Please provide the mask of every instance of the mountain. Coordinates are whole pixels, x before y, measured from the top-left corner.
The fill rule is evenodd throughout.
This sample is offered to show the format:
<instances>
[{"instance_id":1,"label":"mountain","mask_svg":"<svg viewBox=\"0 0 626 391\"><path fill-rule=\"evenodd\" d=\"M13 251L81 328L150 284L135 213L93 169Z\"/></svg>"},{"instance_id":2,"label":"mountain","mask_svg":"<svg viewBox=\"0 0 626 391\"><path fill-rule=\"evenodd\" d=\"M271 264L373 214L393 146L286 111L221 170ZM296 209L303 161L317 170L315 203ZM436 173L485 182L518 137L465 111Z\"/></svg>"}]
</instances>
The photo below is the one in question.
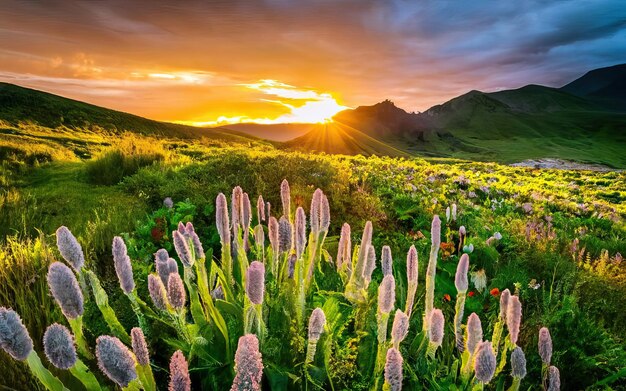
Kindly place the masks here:
<instances>
[{"instance_id":1,"label":"mountain","mask_svg":"<svg viewBox=\"0 0 626 391\"><path fill-rule=\"evenodd\" d=\"M371 106L363 106L342 111L335 115L330 123L319 125L302 136L283 144L284 148L324 152L334 154L408 156L412 154L405 148L415 140L422 140L425 132L423 121L416 113L409 113L397 107L389 99Z\"/></svg>"},{"instance_id":2,"label":"mountain","mask_svg":"<svg viewBox=\"0 0 626 391\"><path fill-rule=\"evenodd\" d=\"M626 113L615 112L596 101L576 96L559 89L530 85L518 89L488 93L473 91L427 110L421 116L427 118L431 136L425 138L425 144L420 147L438 155L484 160L495 160L509 163L529 159L548 157L599 163L621 167L626 167L626 160L622 151L626 145Z\"/></svg>"},{"instance_id":3,"label":"mountain","mask_svg":"<svg viewBox=\"0 0 626 391\"><path fill-rule=\"evenodd\" d=\"M619 77L626 67L620 66L587 73L585 83L573 81L569 86L577 86L577 94L572 93L572 87L554 88L537 85L529 85L516 89L488 93L474 90L431 108L422 113L408 113L387 100L377 104L340 112L333 119L335 124L342 125L336 135L315 130L284 145L299 149L305 147L329 153L368 154L386 154L386 147L414 155L450 157L510 163L548 157L604 164L616 167L626 167L626 112L621 112L606 99L599 99L600 95L607 97L609 92L615 96L626 92L619 84L624 82ZM377 144L370 143L370 139L376 139Z\"/></svg>"},{"instance_id":4,"label":"mountain","mask_svg":"<svg viewBox=\"0 0 626 391\"><path fill-rule=\"evenodd\" d=\"M608 107L618 110L626 111L626 63L614 66L602 68L590 71L581 77L562 87L561 90L571 94L590 99Z\"/></svg>"},{"instance_id":5,"label":"mountain","mask_svg":"<svg viewBox=\"0 0 626 391\"><path fill-rule=\"evenodd\" d=\"M620 109L621 100L626 92L624 85L626 64L592 71L561 88L529 85L516 89L493 92L471 91L420 113L410 113L397 107L389 100L370 106L364 106L339 112L329 124L282 124L274 125L238 124L210 129L160 122L5 83L0 83L0 123L17 127L22 123L30 123L53 130L61 128L110 134L129 132L179 139L212 140L243 143L264 142L254 136L276 140L272 144L285 149L347 154L446 157L512 163L531 159L554 158L626 168L626 108ZM0 135L14 130L0 128Z\"/></svg>"},{"instance_id":6,"label":"mountain","mask_svg":"<svg viewBox=\"0 0 626 391\"><path fill-rule=\"evenodd\" d=\"M244 142L255 140L252 136L230 130L202 128L156 121L66 98L56 95L11 84L0 82L0 120L15 126L21 123L31 123L46 128L53 129L61 127L78 130L119 134L126 132L131 132L146 135L155 135L172 138L193 139L206 138L216 140L238 142Z\"/></svg>"},{"instance_id":7,"label":"mountain","mask_svg":"<svg viewBox=\"0 0 626 391\"><path fill-rule=\"evenodd\" d=\"M381 138L394 137L405 135L409 135L414 136L423 132L423 122L417 114L412 113L408 113L404 110L395 106L389 99L371 106L361 106L355 109L350 109L340 112L333 117L333 121L338 122L356 128L373 137Z\"/></svg>"}]
</instances>

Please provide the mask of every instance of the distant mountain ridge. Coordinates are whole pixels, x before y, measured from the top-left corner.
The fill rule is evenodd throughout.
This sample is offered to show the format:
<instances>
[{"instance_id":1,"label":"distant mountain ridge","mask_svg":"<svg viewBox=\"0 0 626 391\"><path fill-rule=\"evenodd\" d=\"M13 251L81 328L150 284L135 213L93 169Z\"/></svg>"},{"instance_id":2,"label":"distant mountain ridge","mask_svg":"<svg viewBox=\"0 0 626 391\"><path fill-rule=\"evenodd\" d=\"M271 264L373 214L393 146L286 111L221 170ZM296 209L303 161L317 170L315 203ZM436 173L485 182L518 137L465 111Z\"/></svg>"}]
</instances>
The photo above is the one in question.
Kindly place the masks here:
<instances>
[{"instance_id":1,"label":"distant mountain ridge","mask_svg":"<svg viewBox=\"0 0 626 391\"><path fill-rule=\"evenodd\" d=\"M597 69L588 72L584 75L561 88L561 90L574 95L591 99L609 108L626 111L626 64L620 64L614 66Z\"/></svg>"},{"instance_id":2,"label":"distant mountain ridge","mask_svg":"<svg viewBox=\"0 0 626 391\"><path fill-rule=\"evenodd\" d=\"M620 166L626 166L626 159L621 151L626 147L626 110L621 111L615 101L607 98L608 91L614 96L620 97L626 90L618 88L626 77L626 65L593 71L562 88L554 88L537 85L529 85L516 89L487 93L474 90L431 108L422 113L408 113L387 100L372 106L364 106L338 113L332 120L341 124L348 125L353 129L386 145L407 153L429 156L441 156L509 162L545 157L551 157ZM385 154L374 151L356 151L352 148L346 148L342 153ZM315 144L312 140L316 137L313 133L296 139L307 139L309 144ZM338 148L333 146L322 151L336 154ZM593 81L598 80L599 85L594 89ZM572 94L573 86L578 90L578 94ZM583 92L593 97L585 96Z\"/></svg>"},{"instance_id":3,"label":"distant mountain ridge","mask_svg":"<svg viewBox=\"0 0 626 391\"><path fill-rule=\"evenodd\" d=\"M238 124L214 128L199 128L156 121L5 83L0 83L0 120L10 124L33 123L50 128L64 127L113 133L132 132L165 137L243 142L259 141L259 137L277 140L271 144L287 149L346 154L449 157L510 163L531 159L554 158L609 165L615 167L626 167L626 104L626 97L626 64L591 71L559 89L531 84L517 89L486 93L474 90L420 113L409 113L387 100L371 106L363 106L339 112L330 124L278 124L274 125Z\"/></svg>"}]
</instances>

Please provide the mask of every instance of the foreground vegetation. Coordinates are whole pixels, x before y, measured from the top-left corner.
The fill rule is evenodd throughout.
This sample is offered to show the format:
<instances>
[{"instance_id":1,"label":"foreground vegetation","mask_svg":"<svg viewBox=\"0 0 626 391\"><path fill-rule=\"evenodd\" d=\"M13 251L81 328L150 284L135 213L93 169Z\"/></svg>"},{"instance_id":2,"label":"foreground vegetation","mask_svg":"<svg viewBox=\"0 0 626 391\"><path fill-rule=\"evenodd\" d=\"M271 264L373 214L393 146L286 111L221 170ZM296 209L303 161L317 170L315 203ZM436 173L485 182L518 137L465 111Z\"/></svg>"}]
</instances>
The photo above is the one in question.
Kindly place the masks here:
<instances>
[{"instance_id":1,"label":"foreground vegetation","mask_svg":"<svg viewBox=\"0 0 626 391\"><path fill-rule=\"evenodd\" d=\"M386 244L393 256L394 307L407 312L407 250L414 244L419 260L418 282L408 334L397 348L404 359L404 382L406 389L472 385L456 377L453 362L462 367L462 355L457 352L454 325L458 291L454 280L461 253L469 253L469 283L461 324L466 325L472 312L481 319L484 339L491 341L500 313L500 295L507 289L519 298L524 312L517 343L525 353L527 374L522 381L522 390L542 384L542 363L538 350L538 329L549 328L554 348L551 364L560 368L562 389L624 388L626 282L620 253L626 252L624 173L542 171L463 161L349 157L284 153L265 147L252 149L240 146L219 148L136 139L105 140L117 147L87 144L91 161L57 155L43 162L23 158L34 151L23 149L4 159L0 213L4 240L0 257L2 276L0 304L19 312L37 351L42 352L43 333L52 322L68 324L48 290L46 275L50 263L61 260L53 235L58 226L65 225L76 235L86 257L85 267L95 272L125 333L141 325L128 297L120 288L111 253L112 237L122 236L131 260L138 299L149 304L148 277L155 269L154 255L161 247L175 255L171 237L180 222L192 222L205 251L211 289L215 281L228 281L213 273L222 264L222 241L216 225L216 196L240 185L254 201L261 193L271 205L271 216L282 215L279 188L284 177L289 179L292 215L300 205L308 211L314 189L321 188L329 201L331 218L324 244L317 255L313 282L306 290L304 309L291 303L299 295L281 296L290 280L270 270L271 245L261 256L251 235L247 261L266 259L266 295L256 317L246 324L243 270L235 278L232 295L215 300L216 312L224 318L226 329L214 328L220 322L209 316L207 329L190 327L205 340L191 340L150 316L153 306L139 309L146 319L153 374L158 384L168 384L170 357L179 348L188 363L193 387L228 388L234 379L233 362L239 336L251 331L260 337L264 389L301 388L367 389L383 382L384 374L372 353L388 342L379 340L378 288L383 280L380 250ZM378 260L363 297L357 298L345 291L351 284L349 276L335 267L342 223L347 222L353 227L352 243L361 245L361 233L368 220L374 226L372 241ZM423 332L427 261L431 252L431 221L437 213L443 220L432 302L446 320L443 339L433 358L426 358ZM114 333L87 289L83 321L85 343L93 350L96 336ZM3 354L0 359L7 373L1 381L12 388L24 383L24 390L39 387L25 366ZM306 360L308 317L317 306L325 312L326 324L312 360ZM486 388L509 387L511 380L509 358L503 370ZM75 377L42 361L69 388L81 387ZM203 319L191 307L183 321L194 325ZM204 315L210 299L197 293ZM442 217L456 203L456 219ZM94 371L102 385L110 384L100 371ZM461 225L466 229L463 246L459 246ZM81 357L93 368L96 361ZM187 291L188 302L194 298L193 291ZM395 316L389 316L389 333ZM288 251L278 264L285 265Z\"/></svg>"}]
</instances>

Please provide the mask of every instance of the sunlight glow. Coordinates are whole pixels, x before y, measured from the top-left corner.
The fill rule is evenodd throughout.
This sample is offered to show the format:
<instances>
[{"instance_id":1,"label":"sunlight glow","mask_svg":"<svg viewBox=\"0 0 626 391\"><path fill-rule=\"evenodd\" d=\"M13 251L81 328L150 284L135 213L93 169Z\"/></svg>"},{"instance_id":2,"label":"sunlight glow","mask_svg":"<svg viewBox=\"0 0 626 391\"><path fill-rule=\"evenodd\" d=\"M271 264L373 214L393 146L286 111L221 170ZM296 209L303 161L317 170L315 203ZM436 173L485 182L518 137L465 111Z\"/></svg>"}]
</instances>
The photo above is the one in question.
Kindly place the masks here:
<instances>
[{"instance_id":1,"label":"sunlight glow","mask_svg":"<svg viewBox=\"0 0 626 391\"><path fill-rule=\"evenodd\" d=\"M339 112L351 108L339 104L330 93L320 93L314 90L302 89L272 79L263 79L256 83L239 85L274 97L277 99L260 99L261 101L279 105L288 108L290 112L274 118L251 118L247 116L222 116L212 121L185 121L180 123L196 126L216 126L237 123L277 124L284 123L324 123L331 122L333 116ZM302 104L296 104L292 101L302 101Z\"/></svg>"}]
</instances>

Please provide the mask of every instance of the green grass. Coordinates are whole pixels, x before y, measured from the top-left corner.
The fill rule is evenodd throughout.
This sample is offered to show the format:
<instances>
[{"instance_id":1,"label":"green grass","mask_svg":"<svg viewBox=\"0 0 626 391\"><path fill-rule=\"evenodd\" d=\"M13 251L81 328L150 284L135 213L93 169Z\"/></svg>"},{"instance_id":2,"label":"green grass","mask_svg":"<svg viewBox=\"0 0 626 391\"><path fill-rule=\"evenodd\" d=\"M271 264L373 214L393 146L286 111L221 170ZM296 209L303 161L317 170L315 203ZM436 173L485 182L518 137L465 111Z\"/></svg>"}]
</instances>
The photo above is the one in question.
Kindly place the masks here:
<instances>
[{"instance_id":1,"label":"green grass","mask_svg":"<svg viewBox=\"0 0 626 391\"><path fill-rule=\"evenodd\" d=\"M416 245L420 258L420 276L424 274L429 244L428 235L432 213L445 214L445 207L455 201L459 206L459 222L442 236L452 242L459 224L465 225L476 250L471 256L472 271L484 268L488 274L488 291L467 301L468 308L487 319L496 311L496 300L487 293L490 288L519 288L524 307L524 325L520 339L530 361L527 388L538 381L540 366L536 352L536 330L546 324L554 332L555 364L561 368L564 387L589 387L607 377L616 390L624 384L624 379L616 375L626 359L622 310L626 303L626 287L623 266L601 266L602 251L626 254L626 174L528 169L451 159L423 159L320 155L232 145L217 149L198 143L147 138L129 139L154 145L154 152L165 157L127 172L106 185L93 185L87 172L95 163L102 175L113 163L99 160L108 153L123 153L125 138L95 136L81 146L94 159L81 161L75 153L52 155L51 162L19 161L21 154L5 161L0 173L3 191L0 197L0 263L0 305L12 306L21 313L33 338L40 339L45 324L61 320L44 284L47 265L59 256L54 244L54 230L61 225L69 226L85 249L89 267L97 271L122 324L130 328L136 321L125 296L121 294L112 266L110 247L113 236L122 234L128 245L141 295L146 301L145 281L157 249L165 246L173 254L169 234L180 220L193 222L206 249L221 253L215 223L214 199L219 192L228 193L237 184L250 194L253 204L260 193L272 204L272 215L278 216L281 204L278 190L283 177L291 181L292 205L309 209L312 191L318 186L328 195L332 214L328 251L334 257L341 223L348 222L353 226L353 242L358 243L365 220L373 221L375 229L374 244L379 252L381 245L392 246L399 292L403 292L405 254L410 245ZM338 337L328 366L336 386L348 389L364 389L369 381L366 361L355 352L351 325ZM441 256L435 306L443 309L447 320L453 315L454 303L443 300L445 294L455 295L451 281L457 254ZM39 137L20 146L23 154L50 141L70 151L77 146L70 134L39 134L32 128L24 130ZM279 380L296 369L285 361L290 352L268 348L262 352L272 366L266 376ZM524 234L527 221L544 221L547 215L552 216L556 238L527 241ZM26 368L2 355L2 362L12 375L0 381L9 386L30 380ZM319 277L322 290L311 302L321 306L328 298L326 291L339 291L337 274L324 269L326 278ZM156 366L165 368L173 347L159 338L151 339ZM89 341L107 330L96 308L90 308L86 317ZM208 380L206 362L191 360L194 385ZM567 250L576 236L585 250L584 259L575 261ZM424 387L434 375L427 371L407 382L414 388ZM495 230L505 237L494 249L483 244ZM162 206L163 199L171 196L176 205L172 211ZM270 338L280 339L284 326L274 326ZM520 208L523 203L532 202L535 211L527 215ZM222 389L230 379L226 371L219 374ZM542 285L537 291L528 286L533 278ZM374 288L382 278L378 269L374 275ZM166 371L158 371L157 379L166 380ZM417 300L424 294L422 276ZM373 342L367 338L360 343L364 346ZM453 350L449 339L445 349ZM419 329L419 320L410 327Z\"/></svg>"}]
</instances>

